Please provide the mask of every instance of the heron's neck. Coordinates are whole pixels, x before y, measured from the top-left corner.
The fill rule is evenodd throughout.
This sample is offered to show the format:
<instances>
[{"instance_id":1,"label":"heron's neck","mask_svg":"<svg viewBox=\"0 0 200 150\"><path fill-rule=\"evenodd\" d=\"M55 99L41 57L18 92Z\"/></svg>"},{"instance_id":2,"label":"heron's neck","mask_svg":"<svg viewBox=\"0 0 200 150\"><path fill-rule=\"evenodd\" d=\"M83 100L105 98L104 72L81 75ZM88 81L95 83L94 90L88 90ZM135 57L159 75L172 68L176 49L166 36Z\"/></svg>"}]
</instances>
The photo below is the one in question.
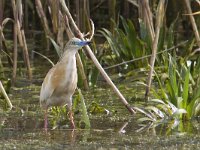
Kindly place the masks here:
<instances>
[{"instance_id":1,"label":"heron's neck","mask_svg":"<svg viewBox=\"0 0 200 150\"><path fill-rule=\"evenodd\" d=\"M67 62L75 60L75 55L77 51L73 50L75 51L72 50L70 51L66 51L64 52L62 57L60 61L65 62Z\"/></svg>"}]
</instances>

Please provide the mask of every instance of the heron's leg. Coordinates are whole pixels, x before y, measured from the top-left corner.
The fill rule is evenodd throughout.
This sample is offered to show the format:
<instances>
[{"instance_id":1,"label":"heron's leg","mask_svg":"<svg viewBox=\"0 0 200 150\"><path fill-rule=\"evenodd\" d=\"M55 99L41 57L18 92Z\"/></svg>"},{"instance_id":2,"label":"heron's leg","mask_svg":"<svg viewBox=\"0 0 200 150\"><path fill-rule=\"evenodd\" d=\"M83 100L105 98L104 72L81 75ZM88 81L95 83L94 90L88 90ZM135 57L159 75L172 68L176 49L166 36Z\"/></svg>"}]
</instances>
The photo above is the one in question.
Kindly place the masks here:
<instances>
[{"instance_id":1,"label":"heron's leg","mask_svg":"<svg viewBox=\"0 0 200 150\"><path fill-rule=\"evenodd\" d=\"M44 129L47 130L48 124L48 120L47 116L48 110L49 109L45 108L44 119Z\"/></svg>"},{"instance_id":2,"label":"heron's leg","mask_svg":"<svg viewBox=\"0 0 200 150\"><path fill-rule=\"evenodd\" d=\"M72 104L72 98L70 97L67 105L67 109L69 112L68 111L69 120L71 121L71 125L74 130L75 126L74 119L73 117Z\"/></svg>"},{"instance_id":3,"label":"heron's leg","mask_svg":"<svg viewBox=\"0 0 200 150\"><path fill-rule=\"evenodd\" d=\"M75 127L73 115L72 109L70 109L69 112L69 118L71 122L72 127L74 130Z\"/></svg>"}]
</instances>

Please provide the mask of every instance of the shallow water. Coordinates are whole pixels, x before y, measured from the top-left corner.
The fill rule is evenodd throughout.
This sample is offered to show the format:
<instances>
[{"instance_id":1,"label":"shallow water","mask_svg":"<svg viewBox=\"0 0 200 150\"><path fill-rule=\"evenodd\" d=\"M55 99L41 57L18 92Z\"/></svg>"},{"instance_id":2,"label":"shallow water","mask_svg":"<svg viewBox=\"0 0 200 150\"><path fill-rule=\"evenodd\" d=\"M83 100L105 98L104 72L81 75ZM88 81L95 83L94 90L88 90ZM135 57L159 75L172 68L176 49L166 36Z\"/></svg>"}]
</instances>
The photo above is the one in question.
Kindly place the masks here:
<instances>
[{"instance_id":1,"label":"shallow water","mask_svg":"<svg viewBox=\"0 0 200 150\"><path fill-rule=\"evenodd\" d=\"M49 128L47 132L44 131L43 126L43 112L40 108L39 103L39 91L44 76L50 67L49 63L40 63L41 61L32 63L32 66L35 66L33 70L33 79L32 83L28 82L25 77L24 73L22 73L22 77L19 76L15 87L11 89L9 96L12 102L15 107L10 112L0 111L0 149L48 149L52 150L59 149L92 149L90 150L96 149L101 150L108 149L112 150L119 149L193 149L200 149L200 138L199 134L200 128L200 124L197 119L186 123L181 123L175 127L171 127L174 122L169 122L151 128L147 128L143 130L139 130L141 127L137 120L141 115L137 114L132 117L109 87L102 82L98 88L91 89L87 92L82 90L84 96L87 108L93 102L95 102L103 108L107 109L110 113L108 115L104 113L98 114L89 114L91 129L80 129L78 126L80 118L80 113L75 113L75 123L77 127L74 131L70 129L69 121L61 117L55 118L49 110ZM137 104L134 98L144 94L139 91L141 87L134 87L131 80L117 83L117 85L132 105Z\"/></svg>"},{"instance_id":2,"label":"shallow water","mask_svg":"<svg viewBox=\"0 0 200 150\"><path fill-rule=\"evenodd\" d=\"M133 118L127 122L122 120L127 120L125 119L112 121L109 117L104 116L98 117L94 117L97 119L91 119L92 126L90 130L76 129L74 131L70 129L57 129L53 130L49 129L47 133L42 129L43 125L42 116L35 114L37 113L27 114L23 116L11 113L11 114L1 117L1 123L4 122L4 124L0 131L0 149L64 149L119 149L199 149L200 144L200 140L198 126L197 128L193 127L191 132L182 132L177 129L172 130L168 133L163 129L159 127L141 132L137 132L138 126L134 118Z\"/></svg>"},{"instance_id":3,"label":"shallow water","mask_svg":"<svg viewBox=\"0 0 200 150\"><path fill-rule=\"evenodd\" d=\"M40 87L39 82L36 84L32 83L31 85L21 88L13 88L10 95L11 98L15 107L12 111L6 113L2 111L0 119L1 126L0 133L0 149L54 149L102 149L100 150L109 149L175 149L199 149L200 143L199 129L200 125L197 120L185 124L182 129L180 125L173 129L169 128L170 124L169 123L145 130L139 132L140 127L136 120L140 115L131 116L118 100L114 93L109 89L94 89L89 92L83 92L86 101L86 105L89 106L92 101L95 100L111 112L109 115L105 114L90 114L91 129L82 129L76 128L74 131L70 129L69 121L66 121L67 126L63 127L62 123L57 129L52 129L53 125L50 121L49 128L47 132L44 131L43 126L43 112L39 106L39 91ZM75 122L77 126L80 118L79 114L75 114ZM22 80L18 80L18 85L22 85L29 84ZM51 115L49 115L49 119L52 120Z\"/></svg>"}]
</instances>

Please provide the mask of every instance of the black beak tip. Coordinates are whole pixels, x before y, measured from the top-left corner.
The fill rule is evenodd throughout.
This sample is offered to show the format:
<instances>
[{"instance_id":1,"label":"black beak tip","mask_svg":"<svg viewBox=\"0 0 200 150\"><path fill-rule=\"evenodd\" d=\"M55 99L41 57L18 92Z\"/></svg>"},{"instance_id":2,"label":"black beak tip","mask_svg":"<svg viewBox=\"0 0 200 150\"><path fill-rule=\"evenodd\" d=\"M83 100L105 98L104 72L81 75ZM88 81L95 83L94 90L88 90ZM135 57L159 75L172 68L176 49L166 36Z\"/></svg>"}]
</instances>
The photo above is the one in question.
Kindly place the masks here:
<instances>
[{"instance_id":1,"label":"black beak tip","mask_svg":"<svg viewBox=\"0 0 200 150\"><path fill-rule=\"evenodd\" d=\"M87 41L87 43L89 46L92 42L91 41Z\"/></svg>"}]
</instances>

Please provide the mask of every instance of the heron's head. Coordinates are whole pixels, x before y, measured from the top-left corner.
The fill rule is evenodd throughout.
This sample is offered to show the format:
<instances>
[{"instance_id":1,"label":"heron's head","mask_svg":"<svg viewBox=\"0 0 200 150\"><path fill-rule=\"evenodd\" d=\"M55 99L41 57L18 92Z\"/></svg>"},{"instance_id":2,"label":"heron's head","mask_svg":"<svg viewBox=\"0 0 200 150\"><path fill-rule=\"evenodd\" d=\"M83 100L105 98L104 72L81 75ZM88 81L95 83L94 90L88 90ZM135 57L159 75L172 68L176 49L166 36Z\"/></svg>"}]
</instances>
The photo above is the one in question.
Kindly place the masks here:
<instances>
[{"instance_id":1,"label":"heron's head","mask_svg":"<svg viewBox=\"0 0 200 150\"><path fill-rule=\"evenodd\" d=\"M71 50L76 51L84 46L89 44L91 42L89 41L84 41L74 37L75 38L70 39L66 45L65 48L65 50L68 50L66 51Z\"/></svg>"}]
</instances>

